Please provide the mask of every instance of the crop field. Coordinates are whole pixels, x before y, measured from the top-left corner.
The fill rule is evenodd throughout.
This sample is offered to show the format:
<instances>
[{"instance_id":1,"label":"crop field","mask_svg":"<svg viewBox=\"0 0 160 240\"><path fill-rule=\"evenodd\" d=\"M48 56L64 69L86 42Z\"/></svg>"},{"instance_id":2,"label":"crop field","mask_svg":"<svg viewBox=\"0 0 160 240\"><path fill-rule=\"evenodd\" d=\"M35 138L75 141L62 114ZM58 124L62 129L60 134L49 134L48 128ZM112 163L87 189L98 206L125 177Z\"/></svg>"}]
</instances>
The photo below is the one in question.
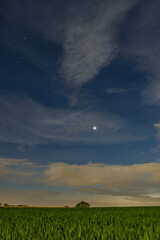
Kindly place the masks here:
<instances>
[{"instance_id":1,"label":"crop field","mask_svg":"<svg viewBox=\"0 0 160 240\"><path fill-rule=\"evenodd\" d=\"M0 208L0 240L65 240L95 240L93 239L102 240L160 240L160 207L137 207L115 208L90 208L86 209L68 208L11 208Z\"/></svg>"}]
</instances>

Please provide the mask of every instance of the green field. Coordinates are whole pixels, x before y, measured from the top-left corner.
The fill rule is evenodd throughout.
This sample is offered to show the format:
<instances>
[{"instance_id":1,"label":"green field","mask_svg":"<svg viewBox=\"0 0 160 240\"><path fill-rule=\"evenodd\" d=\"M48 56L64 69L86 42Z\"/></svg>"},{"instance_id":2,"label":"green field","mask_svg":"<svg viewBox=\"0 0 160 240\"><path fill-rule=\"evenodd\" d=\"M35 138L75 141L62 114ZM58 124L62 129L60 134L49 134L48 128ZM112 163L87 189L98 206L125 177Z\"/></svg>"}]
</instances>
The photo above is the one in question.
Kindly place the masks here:
<instances>
[{"instance_id":1,"label":"green field","mask_svg":"<svg viewBox=\"0 0 160 240\"><path fill-rule=\"evenodd\" d=\"M101 240L99 239L108 240L130 240L132 239L137 240L141 239L150 240L148 239L156 240L160 240L160 207L129 207L125 208L95 208L83 209L71 208L67 209L63 208L0 208L0 240L61 240L65 239L72 240L72 239L77 240L83 239L84 240L94 239Z\"/></svg>"}]
</instances>

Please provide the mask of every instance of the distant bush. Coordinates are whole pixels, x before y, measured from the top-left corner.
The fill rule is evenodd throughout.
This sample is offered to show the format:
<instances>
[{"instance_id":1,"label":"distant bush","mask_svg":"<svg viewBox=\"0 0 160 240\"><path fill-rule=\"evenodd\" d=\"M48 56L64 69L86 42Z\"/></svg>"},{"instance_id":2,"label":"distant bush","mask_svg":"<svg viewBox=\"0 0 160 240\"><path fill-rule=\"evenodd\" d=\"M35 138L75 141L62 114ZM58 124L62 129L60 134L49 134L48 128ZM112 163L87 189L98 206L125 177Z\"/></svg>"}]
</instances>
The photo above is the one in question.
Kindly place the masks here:
<instances>
[{"instance_id":1,"label":"distant bush","mask_svg":"<svg viewBox=\"0 0 160 240\"><path fill-rule=\"evenodd\" d=\"M4 206L9 206L9 204L5 203L4 202Z\"/></svg>"}]
</instances>

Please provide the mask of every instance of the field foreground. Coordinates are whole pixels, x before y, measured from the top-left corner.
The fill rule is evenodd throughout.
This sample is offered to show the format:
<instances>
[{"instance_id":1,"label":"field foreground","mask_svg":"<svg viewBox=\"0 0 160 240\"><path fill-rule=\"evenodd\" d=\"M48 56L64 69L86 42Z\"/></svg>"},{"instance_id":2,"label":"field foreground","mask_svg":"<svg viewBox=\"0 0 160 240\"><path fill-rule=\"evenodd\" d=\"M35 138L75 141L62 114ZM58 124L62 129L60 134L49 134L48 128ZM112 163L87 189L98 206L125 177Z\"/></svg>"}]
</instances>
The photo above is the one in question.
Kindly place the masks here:
<instances>
[{"instance_id":1,"label":"field foreground","mask_svg":"<svg viewBox=\"0 0 160 240\"><path fill-rule=\"evenodd\" d=\"M102 240L160 240L160 207L128 207L126 208L99 208L81 209L71 208L67 209L63 208L0 208L0 239L3 240L70 240L95 240L93 239Z\"/></svg>"}]
</instances>

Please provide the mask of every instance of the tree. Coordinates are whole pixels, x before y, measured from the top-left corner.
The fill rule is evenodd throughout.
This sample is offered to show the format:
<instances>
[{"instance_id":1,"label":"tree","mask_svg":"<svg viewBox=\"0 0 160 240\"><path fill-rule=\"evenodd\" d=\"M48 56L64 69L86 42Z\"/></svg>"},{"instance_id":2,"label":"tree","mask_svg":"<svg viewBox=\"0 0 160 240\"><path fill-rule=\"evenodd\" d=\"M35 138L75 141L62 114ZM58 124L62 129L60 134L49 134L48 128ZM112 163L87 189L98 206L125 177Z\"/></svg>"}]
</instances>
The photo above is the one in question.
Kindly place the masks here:
<instances>
[{"instance_id":1,"label":"tree","mask_svg":"<svg viewBox=\"0 0 160 240\"><path fill-rule=\"evenodd\" d=\"M90 206L90 204L86 202L82 201L76 204L76 208L89 208Z\"/></svg>"}]
</instances>

